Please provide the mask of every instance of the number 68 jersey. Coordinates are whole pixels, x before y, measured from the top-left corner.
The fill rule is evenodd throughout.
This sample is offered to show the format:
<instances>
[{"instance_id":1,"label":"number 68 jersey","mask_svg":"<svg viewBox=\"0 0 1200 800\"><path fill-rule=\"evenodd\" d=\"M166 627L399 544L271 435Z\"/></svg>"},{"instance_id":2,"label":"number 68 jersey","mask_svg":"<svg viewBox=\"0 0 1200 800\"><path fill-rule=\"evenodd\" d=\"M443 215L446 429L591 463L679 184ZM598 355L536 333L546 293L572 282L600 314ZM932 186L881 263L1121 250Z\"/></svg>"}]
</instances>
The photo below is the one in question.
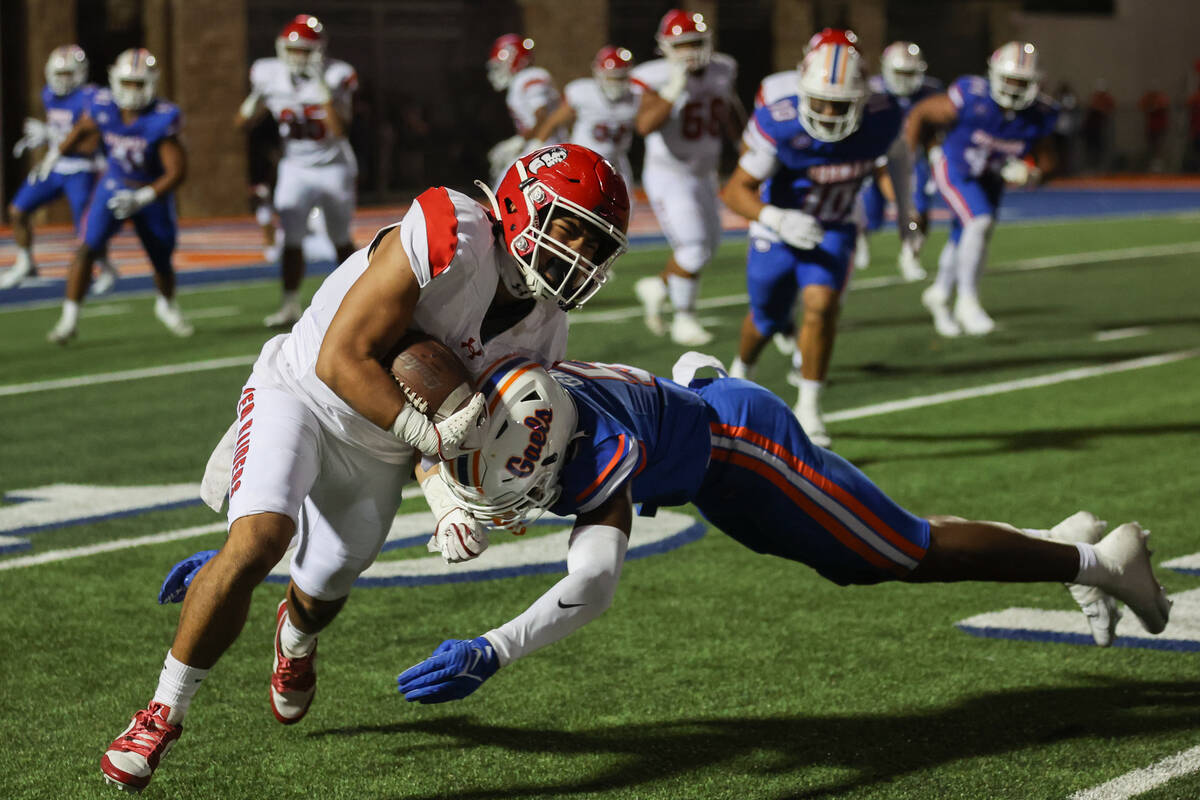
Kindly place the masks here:
<instances>
[{"instance_id":1,"label":"number 68 jersey","mask_svg":"<svg viewBox=\"0 0 1200 800\"><path fill-rule=\"evenodd\" d=\"M724 137L723 121L729 112L728 104L735 91L737 65L733 58L722 53L714 53L708 65L701 71L688 73L686 89L676 101L665 125L645 137L645 167L658 166L703 176L716 170ZM648 89L657 92L667 83L671 72L671 63L661 57L636 66L630 75L635 94Z\"/></svg>"},{"instance_id":2,"label":"number 68 jersey","mask_svg":"<svg viewBox=\"0 0 1200 800\"><path fill-rule=\"evenodd\" d=\"M321 92L315 80L305 75L296 75L278 58L261 58L253 63L250 72L251 87L263 96L266 106L278 124L280 136L284 144L283 158L302 165L321 166L342 163L354 164L354 156L346 137L333 137L329 132L321 99ZM356 71L347 62L327 58L324 63L324 77L332 96L332 105L344 119L350 119L352 96L358 85Z\"/></svg>"},{"instance_id":3,"label":"number 68 jersey","mask_svg":"<svg viewBox=\"0 0 1200 800\"><path fill-rule=\"evenodd\" d=\"M855 198L864 179L886 162L886 153L899 132L904 114L893 98L885 94L873 94L867 99L860 127L841 141L826 142L813 139L801 124L798 110L800 97L792 95L756 109L747 126L743 139L746 149L739 161L739 166L761 181L760 200L784 209L798 209L815 217L826 225L847 222L853 210ZM757 223L751 223L751 235L778 242L775 233Z\"/></svg>"}]
</instances>

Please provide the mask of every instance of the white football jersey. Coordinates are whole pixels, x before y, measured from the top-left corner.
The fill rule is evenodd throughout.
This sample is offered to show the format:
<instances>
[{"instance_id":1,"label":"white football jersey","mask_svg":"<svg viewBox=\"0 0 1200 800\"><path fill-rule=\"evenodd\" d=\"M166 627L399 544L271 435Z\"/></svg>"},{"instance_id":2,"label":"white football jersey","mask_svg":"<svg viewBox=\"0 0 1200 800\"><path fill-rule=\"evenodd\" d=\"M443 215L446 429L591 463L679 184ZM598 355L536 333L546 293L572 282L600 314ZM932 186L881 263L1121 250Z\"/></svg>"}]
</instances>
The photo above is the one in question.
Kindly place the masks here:
<instances>
[{"instance_id":1,"label":"white football jersey","mask_svg":"<svg viewBox=\"0 0 1200 800\"><path fill-rule=\"evenodd\" d=\"M729 111L728 105L735 92L737 65L733 58L723 53L714 53L708 66L699 73L689 73L685 90L675 102L670 117L662 127L645 137L645 164L684 170L697 174L710 172L716 169L725 135L722 120ZM647 89L657 91L665 85L670 75L670 63L665 59L659 58L636 66L631 73L635 92Z\"/></svg>"},{"instance_id":2,"label":"white football jersey","mask_svg":"<svg viewBox=\"0 0 1200 800\"><path fill-rule=\"evenodd\" d=\"M560 105L560 96L548 71L539 67L528 67L514 76L507 90L506 103L517 132L528 139L537 123L537 112L544 108L548 114ZM547 141L557 141L561 138L552 136Z\"/></svg>"},{"instance_id":3,"label":"white football jersey","mask_svg":"<svg viewBox=\"0 0 1200 800\"><path fill-rule=\"evenodd\" d=\"M770 105L785 98L798 94L799 88L799 76L797 70L788 70L770 74L763 78L754 99L754 108Z\"/></svg>"},{"instance_id":4,"label":"white football jersey","mask_svg":"<svg viewBox=\"0 0 1200 800\"><path fill-rule=\"evenodd\" d=\"M330 136L325 121L325 113L316 82L309 78L296 76L278 58L262 58L253 63L250 73L251 87L263 95L266 106L278 124L280 137L284 143L283 157L306 165L315 166L354 162L354 156L347 138ZM358 85L357 75L353 67L341 60L327 59L324 65L326 83L332 95L334 107L342 118L348 120L352 112L352 96Z\"/></svg>"},{"instance_id":5,"label":"white football jersey","mask_svg":"<svg viewBox=\"0 0 1200 800\"><path fill-rule=\"evenodd\" d=\"M437 186L419 195L398 225L402 243L421 288L411 327L432 335L453 349L473 376L478 377L495 360L514 353L548 364L566 356L567 318L553 300L537 300L533 310L517 324L483 344L480 328L499 284L499 259L509 257L494 237L491 215L469 196ZM369 251L393 225L379 231L368 247L358 250L328 276L291 332L274 338L265 345L254 371L277 376L281 384L301 399L332 435L392 464L411 456L411 447L355 411L316 376L315 365L325 334L347 291L367 268Z\"/></svg>"},{"instance_id":6,"label":"white football jersey","mask_svg":"<svg viewBox=\"0 0 1200 800\"><path fill-rule=\"evenodd\" d=\"M565 100L575 112L576 118L569 137L570 142L585 146L595 151L611 162L629 183L632 177L628 156L634 133L634 121L638 108L639 97L632 93L614 102L603 93L593 77L572 80L565 88Z\"/></svg>"}]
</instances>

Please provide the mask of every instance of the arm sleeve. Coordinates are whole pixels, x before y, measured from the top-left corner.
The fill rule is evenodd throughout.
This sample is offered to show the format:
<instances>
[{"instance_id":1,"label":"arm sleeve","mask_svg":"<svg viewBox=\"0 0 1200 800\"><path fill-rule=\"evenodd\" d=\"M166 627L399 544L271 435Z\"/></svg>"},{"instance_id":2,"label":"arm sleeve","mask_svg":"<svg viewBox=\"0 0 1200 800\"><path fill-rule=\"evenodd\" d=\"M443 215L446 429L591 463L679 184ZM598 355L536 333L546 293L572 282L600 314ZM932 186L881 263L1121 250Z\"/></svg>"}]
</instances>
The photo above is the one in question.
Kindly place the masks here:
<instances>
[{"instance_id":1,"label":"arm sleeve","mask_svg":"<svg viewBox=\"0 0 1200 800\"><path fill-rule=\"evenodd\" d=\"M763 126L761 120L762 115L769 112L769 107L757 109L747 124L742 140L746 149L739 159L738 165L756 179L764 180L772 176L778 170L777 147L775 140Z\"/></svg>"},{"instance_id":2,"label":"arm sleeve","mask_svg":"<svg viewBox=\"0 0 1200 800\"><path fill-rule=\"evenodd\" d=\"M628 543L627 534L618 528L604 525L587 525L575 528L571 537L567 561L568 574L520 615L507 623L486 633L485 637L495 649L502 667L543 647L558 641L599 616L610 606L617 586Z\"/></svg>"}]
</instances>

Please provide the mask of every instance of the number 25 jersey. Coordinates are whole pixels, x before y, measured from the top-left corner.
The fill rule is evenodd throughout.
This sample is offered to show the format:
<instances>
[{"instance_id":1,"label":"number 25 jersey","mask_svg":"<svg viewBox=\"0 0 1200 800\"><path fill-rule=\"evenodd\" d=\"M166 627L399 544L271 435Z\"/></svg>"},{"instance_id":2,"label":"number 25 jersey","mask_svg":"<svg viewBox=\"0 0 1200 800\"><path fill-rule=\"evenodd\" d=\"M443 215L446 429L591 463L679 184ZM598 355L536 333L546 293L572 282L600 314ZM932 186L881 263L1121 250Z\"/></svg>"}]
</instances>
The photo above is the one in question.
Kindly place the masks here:
<instances>
[{"instance_id":1,"label":"number 25 jersey","mask_svg":"<svg viewBox=\"0 0 1200 800\"><path fill-rule=\"evenodd\" d=\"M346 137L333 137L329 131L324 108L320 102L321 93L315 81L308 77L295 75L278 58L263 58L255 61L251 67L250 80L253 89L263 95L266 106L278 124L280 136L284 144L283 158L312 167L343 163L354 164L354 156ZM332 97L332 106L347 121L352 113L352 96L358 85L357 75L353 67L343 61L328 59L324 62L324 76Z\"/></svg>"}]
</instances>

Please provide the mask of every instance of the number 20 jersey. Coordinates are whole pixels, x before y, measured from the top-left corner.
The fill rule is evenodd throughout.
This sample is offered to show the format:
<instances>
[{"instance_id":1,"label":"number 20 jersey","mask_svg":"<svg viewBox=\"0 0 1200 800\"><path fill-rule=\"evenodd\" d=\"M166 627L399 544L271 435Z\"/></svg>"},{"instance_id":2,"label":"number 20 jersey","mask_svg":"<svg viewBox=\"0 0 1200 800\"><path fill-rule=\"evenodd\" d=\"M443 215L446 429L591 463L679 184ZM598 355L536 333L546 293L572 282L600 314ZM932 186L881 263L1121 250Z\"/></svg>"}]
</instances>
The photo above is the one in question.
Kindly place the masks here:
<instances>
[{"instance_id":1,"label":"number 20 jersey","mask_svg":"<svg viewBox=\"0 0 1200 800\"><path fill-rule=\"evenodd\" d=\"M859 129L840 141L826 142L813 139L801 124L799 114L800 97L793 95L756 109L747 126L743 139L746 149L738 164L753 176L762 180L759 198L764 202L781 208L802 210L828 225L848 221L853 210L855 197L862 182L876 167L886 163L886 153L899 132L904 113L892 97L885 94L873 94L866 100ZM752 223L751 234L773 240L777 239L773 233L757 223Z\"/></svg>"},{"instance_id":2,"label":"number 20 jersey","mask_svg":"<svg viewBox=\"0 0 1200 800\"><path fill-rule=\"evenodd\" d=\"M663 126L645 137L645 166L660 166L703 176L716 170L724 136L721 119L728 113L728 98L734 95L738 64L729 55L714 53L710 62L702 71L689 73L685 91L675 102L668 120ZM672 68L669 61L659 58L636 66L631 73L635 94L648 88L657 92L667 83Z\"/></svg>"},{"instance_id":3,"label":"number 20 jersey","mask_svg":"<svg viewBox=\"0 0 1200 800\"><path fill-rule=\"evenodd\" d=\"M284 144L283 158L309 166L320 166L343 163L354 163L353 153L346 137L331 137L325 122L325 112L320 102L321 92L315 81L307 77L294 75L283 62L276 58L262 58L252 64L250 75L251 87L263 96L266 106L278 124L280 136ZM332 96L332 105L344 119L350 119L353 92L357 89L358 81L355 69L344 61L328 59L324 62L325 80Z\"/></svg>"}]
</instances>

